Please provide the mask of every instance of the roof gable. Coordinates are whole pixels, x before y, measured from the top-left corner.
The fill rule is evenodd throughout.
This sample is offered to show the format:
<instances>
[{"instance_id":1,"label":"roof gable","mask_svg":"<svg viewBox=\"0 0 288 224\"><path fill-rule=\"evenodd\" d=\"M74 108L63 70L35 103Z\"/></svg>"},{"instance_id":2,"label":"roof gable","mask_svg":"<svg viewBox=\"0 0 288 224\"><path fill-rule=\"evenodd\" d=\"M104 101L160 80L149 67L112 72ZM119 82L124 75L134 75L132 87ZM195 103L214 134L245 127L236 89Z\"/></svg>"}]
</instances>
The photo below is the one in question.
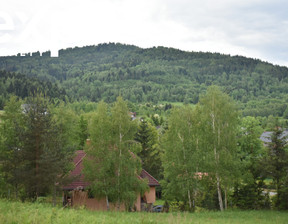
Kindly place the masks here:
<instances>
[{"instance_id":1,"label":"roof gable","mask_svg":"<svg viewBox=\"0 0 288 224\"><path fill-rule=\"evenodd\" d=\"M263 132L260 137L260 138L264 143L268 143L272 142L271 138L273 134L273 132L271 131L265 131L267 132ZM288 131L286 130L285 130L280 137L280 139L286 139L287 142L288 140Z\"/></svg>"},{"instance_id":2,"label":"roof gable","mask_svg":"<svg viewBox=\"0 0 288 224\"><path fill-rule=\"evenodd\" d=\"M73 160L74 165L74 169L70 172L70 177L72 178L76 178L71 183L63 187L64 190L71 190L75 189L80 188L84 189L90 185L90 183L85 181L84 176L83 172L82 174L83 167L84 169L83 162L84 157L85 159L86 154L84 150L79 150L75 152L76 155ZM142 169L140 176L143 179L148 179L148 185L151 186L158 186L160 185L158 181L151 175L146 171L147 170Z\"/></svg>"}]
</instances>

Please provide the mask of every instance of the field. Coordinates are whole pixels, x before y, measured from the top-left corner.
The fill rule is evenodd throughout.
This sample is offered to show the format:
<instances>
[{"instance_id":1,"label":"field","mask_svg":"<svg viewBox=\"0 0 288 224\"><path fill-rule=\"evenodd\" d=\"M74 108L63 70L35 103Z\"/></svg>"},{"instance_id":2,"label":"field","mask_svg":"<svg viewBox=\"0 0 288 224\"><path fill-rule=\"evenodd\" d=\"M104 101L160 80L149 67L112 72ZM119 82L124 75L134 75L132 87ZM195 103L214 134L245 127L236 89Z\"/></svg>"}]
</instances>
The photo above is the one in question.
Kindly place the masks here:
<instances>
[{"instance_id":1,"label":"field","mask_svg":"<svg viewBox=\"0 0 288 224\"><path fill-rule=\"evenodd\" d=\"M227 211L223 213L219 212L184 213L153 213L139 212L135 213L121 212L94 212L83 209L65 209L58 207L52 207L46 204L34 203L8 202L10 201L0 200L0 223L11 224L30 224L37 223L41 224L50 223L56 224L83 223L127 223L131 224L138 223L176 223L180 224L191 223L207 223L211 224L216 223L233 223L246 224L253 223L270 224L274 223L276 224L287 223L288 217L288 212L266 211Z\"/></svg>"}]
</instances>

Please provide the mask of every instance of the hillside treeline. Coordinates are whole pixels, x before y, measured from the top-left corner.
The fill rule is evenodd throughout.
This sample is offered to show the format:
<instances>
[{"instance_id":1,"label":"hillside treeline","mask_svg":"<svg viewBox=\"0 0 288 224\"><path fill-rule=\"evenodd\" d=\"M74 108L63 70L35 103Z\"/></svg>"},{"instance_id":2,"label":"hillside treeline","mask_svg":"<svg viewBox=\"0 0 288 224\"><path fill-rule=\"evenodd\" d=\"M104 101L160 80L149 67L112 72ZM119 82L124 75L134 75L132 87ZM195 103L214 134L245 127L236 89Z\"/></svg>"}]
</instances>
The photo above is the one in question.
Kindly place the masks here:
<instances>
[{"instance_id":1,"label":"hillside treeline","mask_svg":"<svg viewBox=\"0 0 288 224\"><path fill-rule=\"evenodd\" d=\"M171 48L159 47L144 49L135 46L110 43L93 46L69 48L59 51L59 57L55 58L49 56L49 52L40 56L39 52L34 53L30 56L22 56L0 57L0 69L12 72L18 72L29 77L35 77L40 80L48 80L53 83L57 83L59 87L64 88L70 99L77 100L85 100L96 102L103 100L107 102L114 102L119 95L134 103L149 102L156 103L165 101L172 102L197 103L201 94L211 85L218 85L226 93L238 102L239 107L243 110L244 115L263 116L287 116L288 68L274 65L259 60L238 56L225 55L217 53L187 52Z\"/></svg>"},{"instance_id":2,"label":"hillside treeline","mask_svg":"<svg viewBox=\"0 0 288 224\"><path fill-rule=\"evenodd\" d=\"M41 80L36 77L30 77L22 74L3 71L0 71L0 110L4 109L5 102L11 95L15 95L23 99L39 91L43 92L46 95L52 98L56 98L58 99L65 100L66 94L65 90L63 88L59 88L58 85L47 80Z\"/></svg>"}]
</instances>

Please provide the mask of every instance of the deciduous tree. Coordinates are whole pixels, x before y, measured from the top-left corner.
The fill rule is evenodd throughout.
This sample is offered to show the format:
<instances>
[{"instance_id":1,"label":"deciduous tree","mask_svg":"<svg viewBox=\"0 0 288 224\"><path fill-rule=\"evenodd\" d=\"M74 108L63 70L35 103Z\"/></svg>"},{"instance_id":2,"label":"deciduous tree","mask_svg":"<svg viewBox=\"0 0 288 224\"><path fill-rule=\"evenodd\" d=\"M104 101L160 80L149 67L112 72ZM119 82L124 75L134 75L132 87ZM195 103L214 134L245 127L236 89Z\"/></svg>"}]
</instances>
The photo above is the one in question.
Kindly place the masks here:
<instances>
[{"instance_id":1,"label":"deciduous tree","mask_svg":"<svg viewBox=\"0 0 288 224\"><path fill-rule=\"evenodd\" d=\"M202 135L203 141L203 148L205 151L207 165L206 170L211 178L215 177L217 188L220 211L224 210L222 191L223 190L225 194L225 208L227 205L227 191L231 185L235 176L237 170L235 162L237 159L237 143L236 139L238 123L238 113L235 105L229 97L229 96L220 91L218 87L214 86L208 87L208 89L206 94L200 98L199 107L201 118L201 125L204 131Z\"/></svg>"},{"instance_id":2,"label":"deciduous tree","mask_svg":"<svg viewBox=\"0 0 288 224\"><path fill-rule=\"evenodd\" d=\"M164 135L162 144L164 153L163 157L164 175L165 182L164 183L164 194L167 199L174 200L181 200L188 204L190 212L193 208L193 198L197 188L197 183L198 179L197 175L201 168L199 167L202 161L201 153L199 145L201 142L199 138L199 123L195 110L188 106L180 108L174 108L168 120L168 129Z\"/></svg>"},{"instance_id":3,"label":"deciduous tree","mask_svg":"<svg viewBox=\"0 0 288 224\"><path fill-rule=\"evenodd\" d=\"M99 104L91 126L91 146L87 146L87 158L85 162L84 170L87 180L94 182L91 187L92 193L99 197L106 196L107 206L109 210L109 201L117 204L118 209L120 208L120 204L124 202L126 209L130 209L135 201L138 194L142 194L147 187L143 180L138 179L141 169L140 159L136 155L137 152L134 149L135 142L133 138L136 131L136 126L129 116L129 111L126 102L119 96L111 109L111 116L108 112L107 105L103 102Z\"/></svg>"}]
</instances>

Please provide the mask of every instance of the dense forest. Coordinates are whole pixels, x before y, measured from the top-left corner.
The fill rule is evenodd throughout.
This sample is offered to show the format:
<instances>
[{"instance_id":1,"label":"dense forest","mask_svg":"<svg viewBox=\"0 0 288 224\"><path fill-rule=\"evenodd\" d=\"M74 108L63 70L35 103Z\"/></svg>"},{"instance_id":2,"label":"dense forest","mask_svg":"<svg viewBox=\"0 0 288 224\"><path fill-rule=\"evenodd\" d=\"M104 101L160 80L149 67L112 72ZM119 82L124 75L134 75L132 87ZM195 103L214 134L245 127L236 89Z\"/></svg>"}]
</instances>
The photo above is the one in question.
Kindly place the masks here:
<instances>
[{"instance_id":1,"label":"dense forest","mask_svg":"<svg viewBox=\"0 0 288 224\"><path fill-rule=\"evenodd\" d=\"M15 95L20 97L25 98L34 93L40 91L44 93L48 96L52 98L56 98L58 99L65 100L66 94L65 90L58 88L58 85L49 81L44 80L40 80L35 77L29 77L22 74L16 73L12 73L4 71L0 71L0 109L3 109L5 103L5 99L7 99L9 95Z\"/></svg>"},{"instance_id":2,"label":"dense forest","mask_svg":"<svg viewBox=\"0 0 288 224\"><path fill-rule=\"evenodd\" d=\"M171 48L159 47L144 49L130 45L110 43L93 46L69 48L59 51L59 57L50 57L50 52L44 52L41 57L40 52L29 53L24 56L19 55L6 57L0 57L0 69L9 72L9 79L6 72L0 74L1 97L7 99L10 92L24 98L28 91L32 91L32 87L19 91L17 87L18 80L23 78L24 82L40 83L44 90L48 88L52 95L61 97L66 94L71 101L84 101L96 102L103 100L108 103L114 102L119 95L133 103L150 102L156 104L162 102L179 102L197 104L200 96L205 92L208 86L213 85L220 86L222 91L228 94L235 100L245 116L263 116L267 117L270 115L288 118L287 104L288 100L288 68L275 65L258 60L239 56L233 56L216 53L187 52Z\"/></svg>"}]
</instances>

